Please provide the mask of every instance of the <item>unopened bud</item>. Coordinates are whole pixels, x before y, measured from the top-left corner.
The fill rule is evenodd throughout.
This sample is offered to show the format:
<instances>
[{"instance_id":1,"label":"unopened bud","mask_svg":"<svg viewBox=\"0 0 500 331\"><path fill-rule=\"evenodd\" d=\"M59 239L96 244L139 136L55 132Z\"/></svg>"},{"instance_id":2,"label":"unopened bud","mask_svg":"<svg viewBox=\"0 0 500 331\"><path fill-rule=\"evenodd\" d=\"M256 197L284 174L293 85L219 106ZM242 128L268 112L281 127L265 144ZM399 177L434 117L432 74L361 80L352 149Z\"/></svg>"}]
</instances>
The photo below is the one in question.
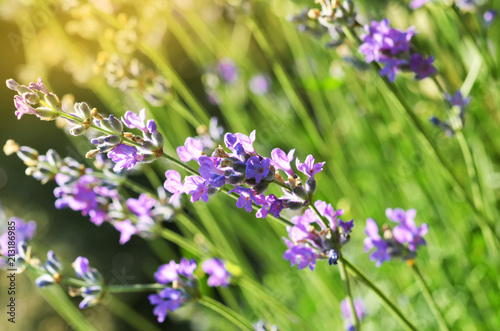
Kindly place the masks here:
<instances>
[{"instance_id":1,"label":"unopened bud","mask_svg":"<svg viewBox=\"0 0 500 331\"><path fill-rule=\"evenodd\" d=\"M312 19L317 19L320 15L320 10L318 9L310 9L308 13L308 17Z\"/></svg>"},{"instance_id":2,"label":"unopened bud","mask_svg":"<svg viewBox=\"0 0 500 331\"><path fill-rule=\"evenodd\" d=\"M8 140L7 140L3 148L3 150L6 155L10 155L18 152L20 148L19 146L14 140L10 139Z\"/></svg>"},{"instance_id":3,"label":"unopened bud","mask_svg":"<svg viewBox=\"0 0 500 331\"><path fill-rule=\"evenodd\" d=\"M70 134L74 136L78 136L81 135L86 132L86 129L84 125L78 125L76 126L71 128L70 130Z\"/></svg>"},{"instance_id":4,"label":"unopened bud","mask_svg":"<svg viewBox=\"0 0 500 331\"><path fill-rule=\"evenodd\" d=\"M53 109L45 107L40 107L36 109L36 116L42 120L46 121L50 121L54 120L59 116L58 112L53 110Z\"/></svg>"},{"instance_id":5,"label":"unopened bud","mask_svg":"<svg viewBox=\"0 0 500 331\"><path fill-rule=\"evenodd\" d=\"M91 150L86 153L85 157L89 159L93 159L100 151L99 149L93 149L95 150Z\"/></svg>"},{"instance_id":6,"label":"unopened bud","mask_svg":"<svg viewBox=\"0 0 500 331\"><path fill-rule=\"evenodd\" d=\"M31 92L26 92L28 93L24 93L22 96L27 103L31 105L36 105L40 102L40 98L37 93Z\"/></svg>"},{"instance_id":7,"label":"unopened bud","mask_svg":"<svg viewBox=\"0 0 500 331\"><path fill-rule=\"evenodd\" d=\"M90 117L91 115L91 111L89 107L85 102L80 102L82 103L76 103L74 106L75 111L79 114L81 118L86 119Z\"/></svg>"},{"instance_id":8,"label":"unopened bud","mask_svg":"<svg viewBox=\"0 0 500 331\"><path fill-rule=\"evenodd\" d=\"M14 79L8 79L6 82L6 86L10 89L16 91L19 89L20 85L21 84L17 83Z\"/></svg>"},{"instance_id":9,"label":"unopened bud","mask_svg":"<svg viewBox=\"0 0 500 331\"><path fill-rule=\"evenodd\" d=\"M101 120L103 120L103 116L98 112L96 108L95 108L91 110L91 116L96 119Z\"/></svg>"},{"instance_id":10,"label":"unopened bud","mask_svg":"<svg viewBox=\"0 0 500 331\"><path fill-rule=\"evenodd\" d=\"M59 99L55 94L51 93L47 94L46 94L44 98L47 103L48 104L54 109L58 111L62 111L62 107L61 103Z\"/></svg>"}]
</instances>

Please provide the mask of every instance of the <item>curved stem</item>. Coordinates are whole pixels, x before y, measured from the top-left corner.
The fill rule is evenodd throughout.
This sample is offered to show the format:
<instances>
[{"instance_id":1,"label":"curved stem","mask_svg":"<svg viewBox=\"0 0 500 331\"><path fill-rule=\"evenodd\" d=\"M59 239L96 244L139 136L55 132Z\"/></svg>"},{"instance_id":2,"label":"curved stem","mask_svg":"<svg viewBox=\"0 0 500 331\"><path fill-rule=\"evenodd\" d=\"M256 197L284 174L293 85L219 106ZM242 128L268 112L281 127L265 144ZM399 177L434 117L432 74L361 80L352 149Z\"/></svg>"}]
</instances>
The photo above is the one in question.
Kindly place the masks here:
<instances>
[{"instance_id":1,"label":"curved stem","mask_svg":"<svg viewBox=\"0 0 500 331\"><path fill-rule=\"evenodd\" d=\"M219 314L225 318L230 321L242 330L254 330L252 324L242 316L237 313L228 307L213 299L208 297L204 296L198 302L202 305L210 309Z\"/></svg>"},{"instance_id":2,"label":"curved stem","mask_svg":"<svg viewBox=\"0 0 500 331\"><path fill-rule=\"evenodd\" d=\"M380 298L382 302L386 307L399 321L403 327L407 330L416 331L417 329L407 318L400 310L371 280L370 281L367 277L363 272L351 263L346 259L344 257L343 261L349 273L355 277L359 280Z\"/></svg>"},{"instance_id":3,"label":"curved stem","mask_svg":"<svg viewBox=\"0 0 500 331\"><path fill-rule=\"evenodd\" d=\"M426 300L432 311L438 323L441 330L444 331L449 331L447 324L432 295L422 275L413 260L408 260L408 264L411 268L420 287Z\"/></svg>"}]
</instances>

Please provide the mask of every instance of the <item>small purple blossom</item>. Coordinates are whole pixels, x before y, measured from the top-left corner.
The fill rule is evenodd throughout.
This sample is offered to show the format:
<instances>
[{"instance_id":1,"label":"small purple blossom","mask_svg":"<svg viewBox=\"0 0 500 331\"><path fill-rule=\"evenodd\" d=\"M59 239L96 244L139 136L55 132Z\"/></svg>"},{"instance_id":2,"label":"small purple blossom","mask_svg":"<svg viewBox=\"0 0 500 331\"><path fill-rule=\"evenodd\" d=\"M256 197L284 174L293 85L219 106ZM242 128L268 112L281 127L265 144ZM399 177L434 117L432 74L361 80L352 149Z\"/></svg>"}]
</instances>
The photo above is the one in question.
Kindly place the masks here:
<instances>
[{"instance_id":1,"label":"small purple blossom","mask_svg":"<svg viewBox=\"0 0 500 331\"><path fill-rule=\"evenodd\" d=\"M226 133L224 140L227 147L237 155L242 155L246 154L255 155L255 150L253 146L253 142L255 141L256 132L255 130L250 133L249 137L240 133L231 134L233 133Z\"/></svg>"},{"instance_id":2,"label":"small purple blossom","mask_svg":"<svg viewBox=\"0 0 500 331\"><path fill-rule=\"evenodd\" d=\"M130 129L132 129L136 128L144 132L148 132L147 128L145 124L146 116L145 108L144 108L140 110L139 114L137 114L131 111L127 111L122 118L122 122Z\"/></svg>"},{"instance_id":3,"label":"small purple blossom","mask_svg":"<svg viewBox=\"0 0 500 331\"><path fill-rule=\"evenodd\" d=\"M114 149L107 153L107 156L117 164L113 167L113 171L117 172L124 168L129 170L135 167L136 163L144 160L144 156L140 154L139 155L136 147L124 144L119 144L114 147Z\"/></svg>"},{"instance_id":4,"label":"small purple blossom","mask_svg":"<svg viewBox=\"0 0 500 331\"><path fill-rule=\"evenodd\" d=\"M464 98L461 92L462 91L457 91L453 96L447 93L445 93L445 99L449 102L451 106L455 106L460 108L463 111L465 108L470 102L470 97L466 97Z\"/></svg>"},{"instance_id":5,"label":"small purple blossom","mask_svg":"<svg viewBox=\"0 0 500 331\"><path fill-rule=\"evenodd\" d=\"M153 312L157 317L159 323L164 322L167 315L168 311L174 311L179 308L182 302L182 294L180 291L169 288L164 288L158 295L156 294L149 295L149 300L152 305L155 305Z\"/></svg>"},{"instance_id":6,"label":"small purple blossom","mask_svg":"<svg viewBox=\"0 0 500 331\"><path fill-rule=\"evenodd\" d=\"M140 217L144 216L149 217L151 216L151 211L155 204L156 204L157 200L146 193L142 193L138 199L130 198L127 201L127 207L136 215Z\"/></svg>"},{"instance_id":7,"label":"small purple blossom","mask_svg":"<svg viewBox=\"0 0 500 331\"><path fill-rule=\"evenodd\" d=\"M290 162L293 160L295 149L290 150L288 154L287 154L279 148L276 148L272 150L271 155L273 165L278 169L282 170L290 176L293 177L297 177L291 168Z\"/></svg>"},{"instance_id":8,"label":"small purple blossom","mask_svg":"<svg viewBox=\"0 0 500 331\"><path fill-rule=\"evenodd\" d=\"M285 241L289 249L283 254L283 258L290 261L292 267L298 264L298 270L303 269L309 266L310 270L313 271L315 267L316 260L315 253L313 249L309 247L299 245L295 245L291 242L285 238Z\"/></svg>"},{"instance_id":9,"label":"small purple blossom","mask_svg":"<svg viewBox=\"0 0 500 331\"><path fill-rule=\"evenodd\" d=\"M164 183L164 188L169 192L173 194L168 201L172 202L178 199L180 195L180 194L184 193L184 185L182 182L181 176L177 171L173 170L169 170L165 172L166 180Z\"/></svg>"},{"instance_id":10,"label":"small purple blossom","mask_svg":"<svg viewBox=\"0 0 500 331\"><path fill-rule=\"evenodd\" d=\"M216 287L220 286L223 287L227 287L229 283L231 278L231 274L226 269L224 261L217 258L213 258L206 261L202 264L202 268L209 276L207 284L212 287Z\"/></svg>"},{"instance_id":11,"label":"small purple blossom","mask_svg":"<svg viewBox=\"0 0 500 331\"><path fill-rule=\"evenodd\" d=\"M223 58L225 59L220 60L218 64L221 76L225 82L230 83L230 84L235 82L238 78L238 69L235 64L234 61L228 58Z\"/></svg>"},{"instance_id":12,"label":"small purple blossom","mask_svg":"<svg viewBox=\"0 0 500 331\"><path fill-rule=\"evenodd\" d=\"M168 264L164 264L160 266L156 272L155 271L154 277L157 282L161 284L168 284L176 280L178 280L178 267L177 263L173 260L171 260Z\"/></svg>"},{"instance_id":13,"label":"small purple blossom","mask_svg":"<svg viewBox=\"0 0 500 331\"><path fill-rule=\"evenodd\" d=\"M414 10L419 8L423 6L425 4L431 0L413 0L410 4L410 8Z\"/></svg>"},{"instance_id":14,"label":"small purple blossom","mask_svg":"<svg viewBox=\"0 0 500 331\"><path fill-rule=\"evenodd\" d=\"M373 248L377 249L370 256L370 260L376 262L376 266L380 267L384 261L390 261L390 256L388 250L389 248L386 242L380 237L378 227L376 223L372 218L367 219L365 232L368 236L364 241L364 251L367 252Z\"/></svg>"},{"instance_id":15,"label":"small purple blossom","mask_svg":"<svg viewBox=\"0 0 500 331\"><path fill-rule=\"evenodd\" d=\"M15 112L15 116L16 114L18 120L19 120L23 117L22 116L26 114L37 115L37 110L28 104L25 99L18 95L17 94L14 98L14 103L17 110Z\"/></svg>"},{"instance_id":16,"label":"small purple blossom","mask_svg":"<svg viewBox=\"0 0 500 331\"><path fill-rule=\"evenodd\" d=\"M185 277L189 279L193 279L194 277L193 275L196 268L197 268L197 264L195 260L194 259L188 260L186 258L182 258L179 264L178 265L177 270L178 274Z\"/></svg>"},{"instance_id":17,"label":"small purple blossom","mask_svg":"<svg viewBox=\"0 0 500 331\"><path fill-rule=\"evenodd\" d=\"M262 161L259 156L253 156L248 159L247 163L246 172L246 177L250 179L251 178L255 178L256 183L260 183L263 178L267 176L270 170L271 160L267 158L262 158Z\"/></svg>"},{"instance_id":18,"label":"small purple blossom","mask_svg":"<svg viewBox=\"0 0 500 331\"><path fill-rule=\"evenodd\" d=\"M222 187L225 183L225 172L219 168L221 159L216 157L201 156L198 160L198 162L200 165L199 172L202 177L206 180L209 185L216 187Z\"/></svg>"},{"instance_id":19,"label":"small purple blossom","mask_svg":"<svg viewBox=\"0 0 500 331\"><path fill-rule=\"evenodd\" d=\"M322 171L323 169L323 165L327 162L314 163L314 158L312 155L308 155L305 160L302 164L298 158L296 160L296 166L299 171L307 175L308 179L314 179L314 175Z\"/></svg>"},{"instance_id":20,"label":"small purple blossom","mask_svg":"<svg viewBox=\"0 0 500 331\"><path fill-rule=\"evenodd\" d=\"M208 202L209 198L208 193L208 188L203 178L198 176L189 176L185 178L184 188L186 193L192 195L190 199L191 202L196 202L201 198L204 202Z\"/></svg>"},{"instance_id":21,"label":"small purple blossom","mask_svg":"<svg viewBox=\"0 0 500 331\"><path fill-rule=\"evenodd\" d=\"M181 146L177 148L177 153L179 157L183 162L187 162L193 160L198 160L198 159L203 153L203 147L202 142L196 139L189 137L188 137L185 142L184 146Z\"/></svg>"},{"instance_id":22,"label":"small purple blossom","mask_svg":"<svg viewBox=\"0 0 500 331\"><path fill-rule=\"evenodd\" d=\"M114 223L114 227L120 232L120 238L119 243L123 245L124 244L129 241L132 235L138 234L138 230L136 226L132 224L132 222L128 219L125 220L120 222L118 222Z\"/></svg>"},{"instance_id":23,"label":"small purple blossom","mask_svg":"<svg viewBox=\"0 0 500 331\"><path fill-rule=\"evenodd\" d=\"M416 79L420 80L433 75L438 71L432 64L434 61L434 57L430 55L427 59L422 55L417 53L412 55L410 61L410 68L415 74Z\"/></svg>"},{"instance_id":24,"label":"small purple blossom","mask_svg":"<svg viewBox=\"0 0 500 331\"><path fill-rule=\"evenodd\" d=\"M16 254L18 254L18 243L23 241L26 242L32 239L34 235L36 228L36 222L32 221L27 222L19 218L15 217L11 217L8 221L9 226L14 226L16 235L15 238L15 246ZM0 235L0 254L3 256L8 256L9 246L8 244L9 240L8 229L4 233Z\"/></svg>"}]
</instances>

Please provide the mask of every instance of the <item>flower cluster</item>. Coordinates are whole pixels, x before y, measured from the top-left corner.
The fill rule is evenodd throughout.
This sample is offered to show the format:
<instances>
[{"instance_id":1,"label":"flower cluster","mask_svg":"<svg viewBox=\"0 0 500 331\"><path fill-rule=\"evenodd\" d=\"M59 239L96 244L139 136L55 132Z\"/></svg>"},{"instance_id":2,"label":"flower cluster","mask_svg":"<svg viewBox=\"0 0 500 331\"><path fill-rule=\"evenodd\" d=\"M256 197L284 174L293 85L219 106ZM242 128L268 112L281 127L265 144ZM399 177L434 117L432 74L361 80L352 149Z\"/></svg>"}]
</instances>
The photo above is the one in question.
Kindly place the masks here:
<instances>
[{"instance_id":1,"label":"flower cluster","mask_svg":"<svg viewBox=\"0 0 500 331\"><path fill-rule=\"evenodd\" d=\"M457 91L453 96L447 93L445 95L446 100L448 101L451 107L449 114L449 120L441 120L434 116L430 118L431 123L437 127L441 128L449 137L453 136L457 130L461 130L465 124L465 109L471 100L468 96L464 98L460 91Z\"/></svg>"},{"instance_id":2,"label":"flower cluster","mask_svg":"<svg viewBox=\"0 0 500 331\"><path fill-rule=\"evenodd\" d=\"M58 117L64 117L72 126L69 132L73 135L82 135L91 127L105 134L90 140L97 148L88 152L86 156L92 158L99 153L108 153L108 157L116 163L114 170L116 172L122 169L133 169L137 163L153 162L163 154L164 136L159 132L155 120L146 120L145 108L141 110L139 115L128 110L121 120L112 115L105 119L96 109L92 109L85 103L74 103L74 113L68 113L63 110L60 100L56 95L48 91L41 77L37 83L31 83L27 86L21 85L12 79L7 80L6 85L19 93L13 100L17 109L15 113L19 120L25 114L33 114L44 120L54 120ZM124 125L130 129L139 129L143 136L123 131Z\"/></svg>"},{"instance_id":3,"label":"flower cluster","mask_svg":"<svg viewBox=\"0 0 500 331\"><path fill-rule=\"evenodd\" d=\"M157 282L164 285L173 284L170 286L160 290L158 294L154 294L149 296L150 303L155 306L154 313L160 323L164 321L167 315L168 311L174 311L179 308L181 304L193 299L200 298L198 282L194 276L194 272L198 266L194 259L189 260L182 258L179 264L172 260L168 263L160 266L154 276Z\"/></svg>"},{"instance_id":4,"label":"flower cluster","mask_svg":"<svg viewBox=\"0 0 500 331\"><path fill-rule=\"evenodd\" d=\"M289 249L283 254L283 258L290 261L292 266L298 264L298 269L302 269L309 266L310 270L314 270L317 259L328 259L330 265L336 264L339 256L341 247L350 241L350 234L354 225L354 220L346 222L342 221L339 217L343 214L343 210L334 210L331 204L318 200L314 204L316 210L308 209L301 215L293 217L290 221L295 225L287 228L289 239L285 238L284 239Z\"/></svg>"},{"instance_id":5,"label":"flower cluster","mask_svg":"<svg viewBox=\"0 0 500 331\"><path fill-rule=\"evenodd\" d=\"M345 320L345 327L346 331L355 331L354 320L352 315L350 305L347 297L342 300L340 305L341 307L342 318ZM366 315L366 312L363 303L361 299L354 299L353 302L355 312L360 323Z\"/></svg>"},{"instance_id":6,"label":"flower cluster","mask_svg":"<svg viewBox=\"0 0 500 331\"><path fill-rule=\"evenodd\" d=\"M312 155L308 155L302 164L297 157L296 164L298 170L308 177L304 187L299 177L292 170L290 163L294 157L294 149L287 154L279 148L275 148L271 154L271 159L258 155L253 146L255 139L255 130L249 136L239 133L226 133L224 140L229 152L225 150L220 146L213 151L212 156L207 156L203 151L202 144L194 138L187 138L184 146L179 147L177 151L180 159L185 162L196 160L199 165L199 175L187 176L182 182L180 173L170 169L166 173L165 189L173 194L172 199L176 198L183 193L191 195L191 203L201 199L207 203L210 194L215 194L222 187L227 184L235 187L228 193L235 193L239 195L237 206L251 212L254 204L261 207L257 213L257 218L264 218L270 213L276 217L280 217L280 213L284 208L296 209L309 205L316 188L315 174L320 173L325 162L315 163ZM267 195L263 194L273 181L286 188L284 197L279 198L272 194ZM278 170L280 170L289 177L287 181L283 180Z\"/></svg>"},{"instance_id":7,"label":"flower cluster","mask_svg":"<svg viewBox=\"0 0 500 331\"><path fill-rule=\"evenodd\" d=\"M121 233L120 240L121 244L127 243L132 235L139 235L146 238L152 237L159 222L171 219L174 213L174 206L167 202L167 196L163 188L158 188L158 199L146 193L141 194L138 198L132 198L124 199L119 192L119 186L123 178L106 170L110 162L103 154L95 162L105 173L95 172L69 157L61 158L57 152L51 149L44 155L39 155L38 151L29 147L19 146L13 141L9 140L4 147L6 154L16 153L28 167L26 173L43 183L54 179L58 186L54 190L54 194L57 199L55 205L57 209L69 208L75 211L80 211L84 216L88 216L93 223L99 226L105 222L109 222ZM178 201L171 199L172 204L177 205Z\"/></svg>"},{"instance_id":8,"label":"flower cluster","mask_svg":"<svg viewBox=\"0 0 500 331\"><path fill-rule=\"evenodd\" d=\"M388 208L385 215L392 221L399 224L392 229L387 225L382 226L383 236L381 237L379 233L379 229L375 221L371 218L367 219L367 222L365 231L368 236L364 241L364 251L368 252L375 248L375 250L370 256L370 260L376 262L376 266L380 267L384 261L388 261L392 258L413 259L416 255L416 251L418 246L427 244L422 237L429 231L426 222L417 228L414 219L416 215L416 210L412 209L405 211L399 208L395 209Z\"/></svg>"},{"instance_id":9,"label":"flower cluster","mask_svg":"<svg viewBox=\"0 0 500 331\"><path fill-rule=\"evenodd\" d=\"M411 39L416 33L412 26L406 31L400 31L389 26L389 21L385 19L380 22L374 21L369 25L365 26L366 34L362 35L363 43L358 50L365 55L365 59L369 63L376 61L385 65L380 72L381 76L386 76L392 83L394 80L398 71L410 71L415 73L415 78L420 80L433 75L438 71L432 64L435 59L431 56L427 58L413 49L410 43Z\"/></svg>"}]
</instances>

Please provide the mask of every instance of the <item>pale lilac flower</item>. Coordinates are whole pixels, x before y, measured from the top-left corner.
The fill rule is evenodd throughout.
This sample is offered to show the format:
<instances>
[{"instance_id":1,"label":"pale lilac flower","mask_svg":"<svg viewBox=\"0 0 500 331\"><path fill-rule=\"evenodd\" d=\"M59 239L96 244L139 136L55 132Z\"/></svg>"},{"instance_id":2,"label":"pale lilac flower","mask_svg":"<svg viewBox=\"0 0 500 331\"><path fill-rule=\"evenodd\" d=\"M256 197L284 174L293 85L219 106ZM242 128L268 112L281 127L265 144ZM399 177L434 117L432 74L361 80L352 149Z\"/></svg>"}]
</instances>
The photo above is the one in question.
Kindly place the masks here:
<instances>
[{"instance_id":1,"label":"pale lilac flower","mask_svg":"<svg viewBox=\"0 0 500 331\"><path fill-rule=\"evenodd\" d=\"M153 312L157 317L159 323L164 322L167 315L168 311L174 311L179 308L182 302L182 292L178 291L171 288L164 288L158 295L156 294L149 295L149 300L152 305L155 305Z\"/></svg>"},{"instance_id":2,"label":"pale lilac flower","mask_svg":"<svg viewBox=\"0 0 500 331\"><path fill-rule=\"evenodd\" d=\"M29 89L36 90L41 92L46 95L47 95L50 93L49 91L44 84L43 79L42 77L39 77L37 81L37 83L31 82L28 86Z\"/></svg>"},{"instance_id":3,"label":"pale lilac flower","mask_svg":"<svg viewBox=\"0 0 500 331\"><path fill-rule=\"evenodd\" d=\"M16 114L18 120L20 120L21 119L23 115L28 114L36 115L38 114L37 110L28 104L25 99L18 95L17 94L14 98L14 103L17 110L15 112L15 116Z\"/></svg>"},{"instance_id":4,"label":"pale lilac flower","mask_svg":"<svg viewBox=\"0 0 500 331\"><path fill-rule=\"evenodd\" d=\"M154 277L157 282L161 284L168 284L174 281L179 279L178 274L178 267L177 263L173 260L171 260L168 264L164 264L160 266L156 272L155 271Z\"/></svg>"},{"instance_id":5,"label":"pale lilac flower","mask_svg":"<svg viewBox=\"0 0 500 331\"><path fill-rule=\"evenodd\" d=\"M32 239L33 236L36 229L36 222L32 221L27 222L19 218L15 217L11 217L6 224L14 224L16 233L15 240L16 244L15 245L16 254L18 254L18 243L23 241L26 242ZM6 228L4 233L0 235L0 254L3 256L8 256L9 244L8 246L9 238L8 231Z\"/></svg>"},{"instance_id":6,"label":"pale lilac flower","mask_svg":"<svg viewBox=\"0 0 500 331\"><path fill-rule=\"evenodd\" d=\"M209 185L216 187L222 187L225 183L225 172L219 168L221 159L217 157L202 156L197 160L200 165L199 172L202 177L206 180Z\"/></svg>"},{"instance_id":7,"label":"pale lilac flower","mask_svg":"<svg viewBox=\"0 0 500 331\"><path fill-rule=\"evenodd\" d=\"M287 154L279 148L276 148L272 150L271 155L273 165L278 169L282 170L290 176L293 177L297 177L291 168L290 162L293 160L295 149L290 150L288 154Z\"/></svg>"},{"instance_id":8,"label":"pale lilac flower","mask_svg":"<svg viewBox=\"0 0 500 331\"><path fill-rule=\"evenodd\" d=\"M137 148L129 145L123 144L119 144L114 147L114 149L107 153L108 157L116 163L114 167L113 166L113 171L117 172L124 168L129 170L135 167L136 163L144 160L144 156L138 153Z\"/></svg>"},{"instance_id":9,"label":"pale lilac flower","mask_svg":"<svg viewBox=\"0 0 500 331\"><path fill-rule=\"evenodd\" d=\"M127 207L136 215L140 217L151 217L152 208L154 207L157 202L157 200L146 193L142 193L138 199L131 198L127 199Z\"/></svg>"},{"instance_id":10,"label":"pale lilac flower","mask_svg":"<svg viewBox=\"0 0 500 331\"><path fill-rule=\"evenodd\" d=\"M228 58L223 58L219 63L219 68L221 76L224 80L225 82L230 83L230 84L235 82L238 78L238 69L235 64L234 61Z\"/></svg>"},{"instance_id":11,"label":"pale lilac flower","mask_svg":"<svg viewBox=\"0 0 500 331\"><path fill-rule=\"evenodd\" d=\"M390 261L390 255L388 251L389 247L385 241L380 237L378 227L376 223L372 218L367 219L366 227L365 231L368 236L364 241L364 251L367 252L373 248L377 249L370 256L370 260L376 262L376 266L380 267L384 261Z\"/></svg>"},{"instance_id":12,"label":"pale lilac flower","mask_svg":"<svg viewBox=\"0 0 500 331\"><path fill-rule=\"evenodd\" d=\"M124 244L130 240L131 236L139 233L139 232L136 226L132 224L132 222L128 219L125 220L120 222L117 222L113 224L116 229L120 232L120 238L119 243L123 245Z\"/></svg>"},{"instance_id":13,"label":"pale lilac flower","mask_svg":"<svg viewBox=\"0 0 500 331\"><path fill-rule=\"evenodd\" d=\"M177 171L173 170L169 170L165 172L166 180L164 183L164 188L169 192L173 194L168 201L172 202L178 199L180 195L180 194L184 193L184 185L182 182L181 176Z\"/></svg>"},{"instance_id":14,"label":"pale lilac flower","mask_svg":"<svg viewBox=\"0 0 500 331\"><path fill-rule=\"evenodd\" d=\"M415 218L416 214L416 210L414 209L410 209L406 211L400 208L393 209L389 208L387 208L385 213L386 213L387 218L388 218L392 221L398 223L402 223Z\"/></svg>"},{"instance_id":15,"label":"pale lilac flower","mask_svg":"<svg viewBox=\"0 0 500 331\"><path fill-rule=\"evenodd\" d=\"M217 287L219 286L224 287L228 286L231 278L231 274L227 270L223 261L217 258L213 258L206 261L202 264L202 268L209 276L207 284L212 287Z\"/></svg>"},{"instance_id":16,"label":"pale lilac flower","mask_svg":"<svg viewBox=\"0 0 500 331\"><path fill-rule=\"evenodd\" d=\"M296 160L296 166L299 171L307 175L309 179L314 179L314 175L322 171L323 166L325 162L316 163L315 165L314 161L315 161L313 156L312 155L308 155L305 160L302 164L298 158Z\"/></svg>"},{"instance_id":17,"label":"pale lilac flower","mask_svg":"<svg viewBox=\"0 0 500 331\"><path fill-rule=\"evenodd\" d=\"M208 194L208 188L203 178L198 176L189 176L185 178L184 189L186 193L192 195L190 199L191 202L196 202L201 198L204 202L208 202L209 199Z\"/></svg>"},{"instance_id":18,"label":"pale lilac flower","mask_svg":"<svg viewBox=\"0 0 500 331\"><path fill-rule=\"evenodd\" d=\"M197 267L197 263L194 259L188 260L186 258L182 258L180 262L177 267L177 271L179 275L183 276L189 279L194 279L194 275L193 277L194 272Z\"/></svg>"},{"instance_id":19,"label":"pale lilac flower","mask_svg":"<svg viewBox=\"0 0 500 331\"><path fill-rule=\"evenodd\" d=\"M410 4L410 8L414 10L419 8L423 6L425 4L431 0L412 0L412 2Z\"/></svg>"},{"instance_id":20,"label":"pale lilac flower","mask_svg":"<svg viewBox=\"0 0 500 331\"><path fill-rule=\"evenodd\" d=\"M183 162L187 162L193 160L198 160L198 159L203 153L203 147L202 142L196 139L189 137L188 137L185 142L184 146L181 146L177 148L177 153L179 157Z\"/></svg>"},{"instance_id":21,"label":"pale lilac flower","mask_svg":"<svg viewBox=\"0 0 500 331\"><path fill-rule=\"evenodd\" d=\"M316 260L315 253L313 249L307 246L295 245L287 239L284 239L289 249L283 254L283 258L290 261L292 266L298 265L298 270L303 269L309 266L310 270L313 271L315 267Z\"/></svg>"},{"instance_id":22,"label":"pale lilac flower","mask_svg":"<svg viewBox=\"0 0 500 331\"><path fill-rule=\"evenodd\" d=\"M122 118L122 122L130 129L136 128L144 132L148 132L145 122L146 118L146 115L145 108L144 108L140 110L139 114L137 114L131 111L127 111Z\"/></svg>"}]
</instances>

